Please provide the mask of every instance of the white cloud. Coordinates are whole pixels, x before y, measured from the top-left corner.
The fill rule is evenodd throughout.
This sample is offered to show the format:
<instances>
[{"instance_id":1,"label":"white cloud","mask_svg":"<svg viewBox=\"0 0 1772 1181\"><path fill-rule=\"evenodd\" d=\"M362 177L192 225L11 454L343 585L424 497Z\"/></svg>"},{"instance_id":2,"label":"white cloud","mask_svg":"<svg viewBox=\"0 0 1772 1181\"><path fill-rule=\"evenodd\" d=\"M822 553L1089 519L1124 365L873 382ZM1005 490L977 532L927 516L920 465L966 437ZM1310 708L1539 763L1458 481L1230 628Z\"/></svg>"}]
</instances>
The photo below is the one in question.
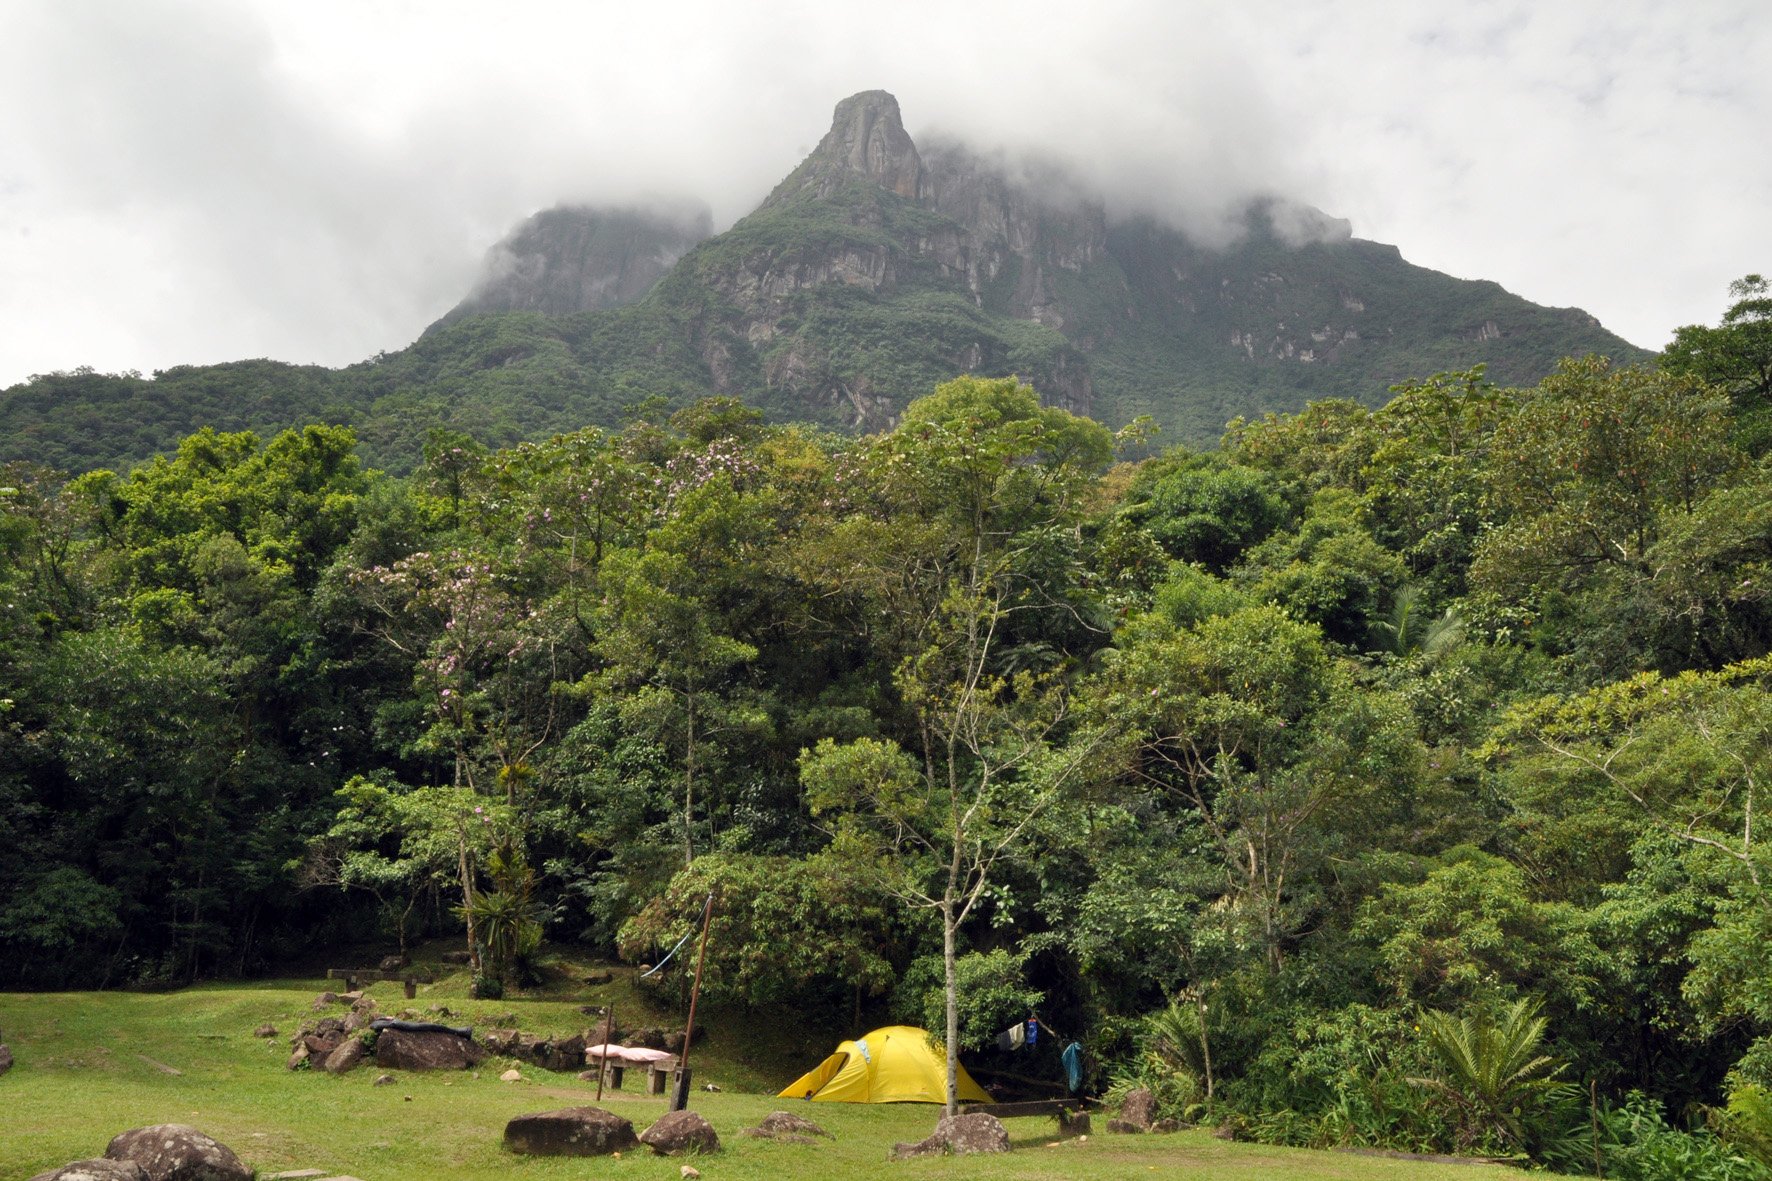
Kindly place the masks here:
<instances>
[{"instance_id":1,"label":"white cloud","mask_svg":"<svg viewBox=\"0 0 1772 1181\"><path fill-rule=\"evenodd\" d=\"M819 138L839 97L875 86L896 92L913 135L934 130L1070 158L1127 208L1159 210L1197 228L1245 192L1280 190L1353 222L1355 234L1396 243L1413 262L1497 281L1538 302L1582 305L1631 340L1657 347L1677 324L1715 319L1731 277L1772 266L1772 224L1762 214L1772 163L1756 149L1772 111L1772 24L1757 3L1421 3L1233 4L1116 0L1098 4L911 2L865 12L823 2L591 4L522 0L495 8L462 0L21 0L0 12L0 385L52 367L147 368L256 355L339 364L403 345L466 291L486 247L527 213L561 199L627 200L653 192L701 196L724 222L745 213Z\"/></svg>"}]
</instances>

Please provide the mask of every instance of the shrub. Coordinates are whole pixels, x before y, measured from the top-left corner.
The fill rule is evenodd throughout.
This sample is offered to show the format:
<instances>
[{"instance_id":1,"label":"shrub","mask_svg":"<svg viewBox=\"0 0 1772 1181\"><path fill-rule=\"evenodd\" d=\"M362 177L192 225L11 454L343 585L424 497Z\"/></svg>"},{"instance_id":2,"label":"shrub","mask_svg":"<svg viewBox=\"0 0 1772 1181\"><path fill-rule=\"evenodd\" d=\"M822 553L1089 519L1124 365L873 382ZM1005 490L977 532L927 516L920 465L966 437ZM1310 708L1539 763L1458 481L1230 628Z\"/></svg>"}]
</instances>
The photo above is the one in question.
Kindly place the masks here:
<instances>
[{"instance_id":1,"label":"shrub","mask_svg":"<svg viewBox=\"0 0 1772 1181\"><path fill-rule=\"evenodd\" d=\"M1666 1181L1675 1177L1683 1181L1772 1181L1772 1168L1737 1152L1731 1145L1707 1130L1685 1131L1668 1125L1658 1103L1639 1092L1631 1092L1621 1106L1602 1105L1596 1112L1582 1111L1562 1137L1539 1152L1539 1160L1553 1169L1591 1174L1597 1169L1614 1181Z\"/></svg>"}]
</instances>

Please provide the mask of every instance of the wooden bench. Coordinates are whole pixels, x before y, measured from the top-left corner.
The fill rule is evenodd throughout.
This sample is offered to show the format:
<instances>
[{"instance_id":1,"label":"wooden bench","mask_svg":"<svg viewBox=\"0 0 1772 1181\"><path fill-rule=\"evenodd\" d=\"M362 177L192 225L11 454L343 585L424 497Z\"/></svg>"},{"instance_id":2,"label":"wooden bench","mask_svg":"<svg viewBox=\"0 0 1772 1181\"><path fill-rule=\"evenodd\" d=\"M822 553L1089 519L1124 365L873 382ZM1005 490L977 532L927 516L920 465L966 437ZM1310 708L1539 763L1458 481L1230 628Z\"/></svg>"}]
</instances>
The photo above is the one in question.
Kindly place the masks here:
<instances>
[{"instance_id":1,"label":"wooden bench","mask_svg":"<svg viewBox=\"0 0 1772 1181\"><path fill-rule=\"evenodd\" d=\"M959 1108L962 1114L985 1113L1001 1119L1034 1116L1056 1116L1060 1133L1066 1135L1087 1134L1090 1130L1089 1108L1096 1105L1091 1100L1072 1098L1064 1099L987 1103L962 1103Z\"/></svg>"},{"instance_id":2,"label":"wooden bench","mask_svg":"<svg viewBox=\"0 0 1772 1181\"><path fill-rule=\"evenodd\" d=\"M385 972L374 969L333 969L327 970L326 977L330 980L341 980L345 985L345 992L358 991L359 982L403 981L408 999L415 996L417 983L429 984L434 982L434 975L427 970L410 969L394 972Z\"/></svg>"},{"instance_id":3,"label":"wooden bench","mask_svg":"<svg viewBox=\"0 0 1772 1181\"><path fill-rule=\"evenodd\" d=\"M646 1093L650 1095L662 1095L666 1093L668 1083L677 1075L679 1060L674 1058L641 1064L612 1059L604 1061L602 1067L605 1085L613 1090L621 1090L626 1071L630 1069L645 1074Z\"/></svg>"},{"instance_id":4,"label":"wooden bench","mask_svg":"<svg viewBox=\"0 0 1772 1181\"><path fill-rule=\"evenodd\" d=\"M985 1113L995 1115L1000 1119L1030 1116L1053 1116L1075 1112L1085 1112L1093 1105L1091 1101L1080 1099L1044 1100L984 1103L974 1102L960 1104L961 1114Z\"/></svg>"}]
</instances>

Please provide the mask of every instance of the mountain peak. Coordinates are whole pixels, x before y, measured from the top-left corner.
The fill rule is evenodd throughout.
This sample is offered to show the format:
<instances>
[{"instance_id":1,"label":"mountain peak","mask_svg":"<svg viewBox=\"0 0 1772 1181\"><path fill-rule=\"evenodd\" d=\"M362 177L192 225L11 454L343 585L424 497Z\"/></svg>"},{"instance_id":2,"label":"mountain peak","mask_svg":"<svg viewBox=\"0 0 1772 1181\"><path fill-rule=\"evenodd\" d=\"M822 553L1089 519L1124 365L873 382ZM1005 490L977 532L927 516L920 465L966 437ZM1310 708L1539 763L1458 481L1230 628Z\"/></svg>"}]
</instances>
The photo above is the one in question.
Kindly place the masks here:
<instances>
[{"instance_id":1,"label":"mountain peak","mask_svg":"<svg viewBox=\"0 0 1772 1181\"><path fill-rule=\"evenodd\" d=\"M914 200L923 195L924 170L917 148L904 128L897 99L885 90L870 90L853 95L836 104L832 125L809 159L817 175L829 176L833 171L856 173L903 197Z\"/></svg>"}]
</instances>

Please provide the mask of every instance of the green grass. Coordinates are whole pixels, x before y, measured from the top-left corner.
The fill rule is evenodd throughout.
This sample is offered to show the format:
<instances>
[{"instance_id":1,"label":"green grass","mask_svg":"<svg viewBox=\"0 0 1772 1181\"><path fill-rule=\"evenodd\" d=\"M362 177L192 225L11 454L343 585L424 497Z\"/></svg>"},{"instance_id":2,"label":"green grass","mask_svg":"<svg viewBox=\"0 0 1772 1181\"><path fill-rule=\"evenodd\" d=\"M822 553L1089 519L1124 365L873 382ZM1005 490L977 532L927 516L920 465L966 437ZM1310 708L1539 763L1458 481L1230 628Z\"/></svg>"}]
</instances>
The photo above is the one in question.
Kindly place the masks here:
<instances>
[{"instance_id":1,"label":"green grass","mask_svg":"<svg viewBox=\"0 0 1772 1181\"><path fill-rule=\"evenodd\" d=\"M0 1178L20 1178L102 1152L111 1137L127 1128L162 1122L189 1123L219 1139L261 1172L320 1167L372 1181L572 1177L677 1178L680 1164L640 1150L615 1159L528 1158L509 1155L500 1147L504 1122L520 1113L592 1103L594 1085L525 1065L521 1084L498 1081L510 1062L490 1058L477 1073L398 1074L396 1085L375 1088L373 1064L343 1076L284 1069L289 1036L307 1016L322 982L292 980L194 988L165 994L79 993L0 995L0 1027L18 1062L0 1081ZM1478 1181L1515 1174L1498 1169L1432 1165L1220 1142L1202 1130L1140 1137L1096 1134L1082 1141L1059 1141L1051 1119L1026 1118L1007 1121L1015 1151L1005 1157L888 1162L892 1143L923 1138L933 1126L937 1109L920 1105L863 1106L794 1104L769 1094L797 1046L834 1042L838 1031L769 1025L762 1053L734 1018L721 1016L691 1057L697 1081L718 1081L722 1093L695 1092L690 1106L711 1120L726 1148L716 1159L696 1162L708 1178L762 1179L784 1176L1017 1178L1126 1178L1142 1176L1309 1181L1376 1178ZM551 1033L585 1026L576 1006L592 999L626 1008L630 1025L648 1011L628 981L544 1000L465 1001L461 977L449 977L405 1002L396 984L372 987L384 1012L445 1002L458 1020L478 1023L514 1011L524 1029ZM805 1146L750 1140L737 1133L780 1107L806 1114L835 1134L837 1140ZM604 1105L643 1128L665 1110L664 1099L638 1094L631 1083L622 1093L605 1092ZM281 1032L273 1040L254 1038L252 1029L268 1020Z\"/></svg>"}]
</instances>

